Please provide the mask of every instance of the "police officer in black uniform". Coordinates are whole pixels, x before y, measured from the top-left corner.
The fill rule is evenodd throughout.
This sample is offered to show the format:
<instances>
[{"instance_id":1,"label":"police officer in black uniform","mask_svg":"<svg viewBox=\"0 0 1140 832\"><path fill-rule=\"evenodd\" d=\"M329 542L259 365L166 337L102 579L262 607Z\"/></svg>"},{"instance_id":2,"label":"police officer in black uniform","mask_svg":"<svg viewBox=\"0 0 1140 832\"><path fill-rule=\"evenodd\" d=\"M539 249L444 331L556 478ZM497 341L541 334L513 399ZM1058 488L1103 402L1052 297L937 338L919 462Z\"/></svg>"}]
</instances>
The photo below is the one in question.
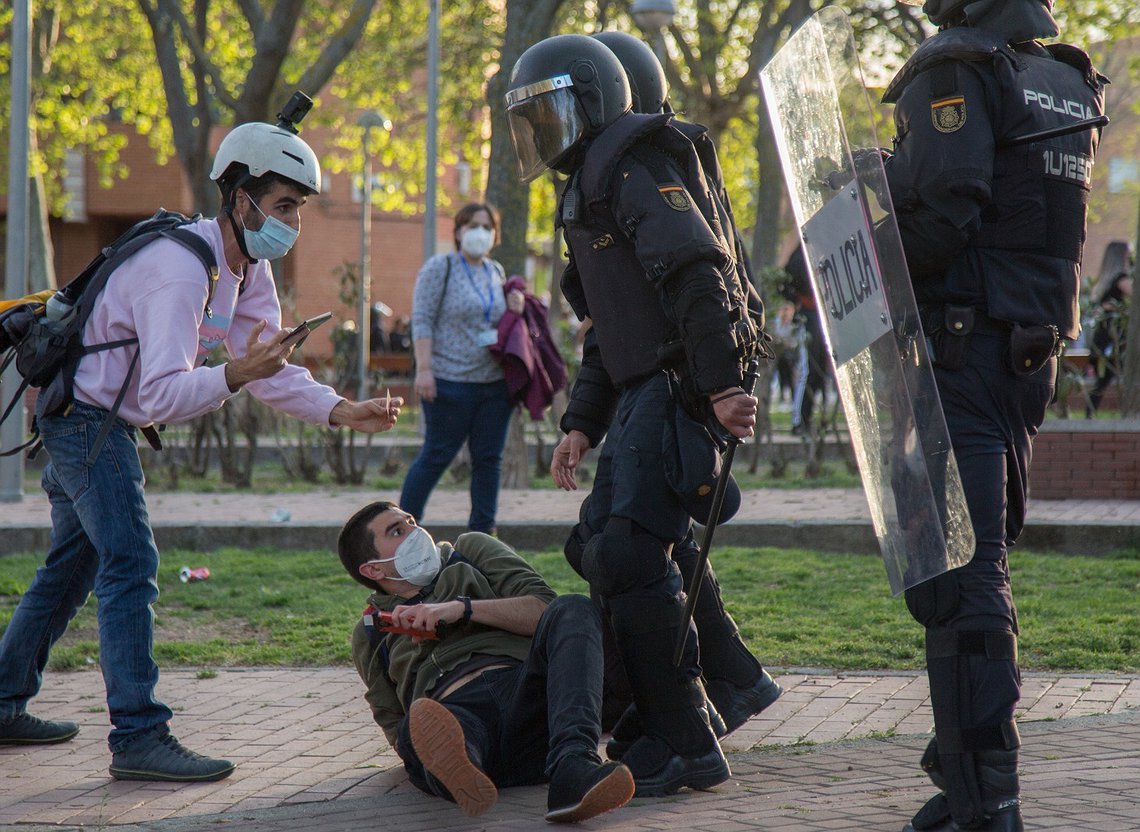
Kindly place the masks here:
<instances>
[{"instance_id":1,"label":"police officer in black uniform","mask_svg":"<svg viewBox=\"0 0 1140 832\"><path fill-rule=\"evenodd\" d=\"M725 733L730 733L777 700L782 690L755 658L744 642L734 621L725 609L715 574L710 565L699 593L694 615L699 641L699 659L708 698L723 721ZM625 69L630 86L633 112L653 114L674 112L668 101L668 86L664 71L654 51L640 39L626 32L606 31L592 36L612 50ZM671 124L692 142L707 178L727 214L738 274L736 281L749 292L749 311L759 331L764 327L764 306L752 280L751 264L736 226L715 146L705 126L674 118ZM673 550L673 558L680 568L687 592L700 553L691 530ZM620 688L624 672L607 648L607 684ZM627 718L618 723L613 730L614 739L608 749L612 758L630 729ZM572 537L571 554L579 548Z\"/></svg>"},{"instance_id":2,"label":"police officer in black uniform","mask_svg":"<svg viewBox=\"0 0 1140 832\"><path fill-rule=\"evenodd\" d=\"M907 830L977 829L1004 832L1022 829L1017 769L1019 738L1012 716L1021 690L1016 654L1017 619L1010 587L1007 550L1017 539L1025 518L1031 444L1054 392L1059 341L1075 338L1079 333L1078 296L1090 176L1099 133L1087 123L1102 114L1104 82L1083 51L1065 44L1043 46L1034 39L1058 35L1050 0L926 0L924 12L941 31L923 43L890 85L883 100L895 103L895 151L885 167L915 291L933 349L936 379L978 543L970 563L906 591L907 608L926 629L926 652L936 732L920 762L940 791L914 817Z\"/></svg>"},{"instance_id":3,"label":"police officer in black uniform","mask_svg":"<svg viewBox=\"0 0 1140 832\"><path fill-rule=\"evenodd\" d=\"M717 459L714 433L744 438L753 432L757 402L742 389L743 368L756 349L758 334L747 309L747 293L738 280L727 216L708 181L691 142L673 126L671 114L632 114L628 81L619 60L602 43L582 35L560 35L531 46L516 62L507 96L508 118L524 181L550 168L570 176L558 211L571 258L561 288L580 319L592 318L591 336L563 423L567 436L556 450L552 473L560 487L575 489L574 472L582 453L606 437L592 491L583 504L578 529L580 570L606 606L645 734L621 758L634 774L638 795L668 795L683 787L709 788L729 778L728 764L708 723L691 627L680 669L673 666L672 653L683 619L682 579L670 551L687 533L694 516L707 521L708 484ZM737 489L729 502L740 503Z\"/></svg>"}]
</instances>

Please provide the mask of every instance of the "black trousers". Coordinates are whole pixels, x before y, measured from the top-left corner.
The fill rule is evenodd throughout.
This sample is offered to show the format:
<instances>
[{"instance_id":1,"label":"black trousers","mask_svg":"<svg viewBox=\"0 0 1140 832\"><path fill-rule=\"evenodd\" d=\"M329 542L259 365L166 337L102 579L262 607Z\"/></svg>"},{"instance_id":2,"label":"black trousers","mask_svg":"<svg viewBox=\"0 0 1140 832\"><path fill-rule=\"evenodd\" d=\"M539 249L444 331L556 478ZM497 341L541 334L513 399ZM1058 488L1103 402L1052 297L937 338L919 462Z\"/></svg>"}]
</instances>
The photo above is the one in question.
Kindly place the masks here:
<instances>
[{"instance_id":1,"label":"black trousers","mask_svg":"<svg viewBox=\"0 0 1140 832\"><path fill-rule=\"evenodd\" d=\"M602 651L599 619L589 598L578 595L560 596L549 605L539 621L527 659L517 667L487 671L440 702L458 719L474 760L498 787L545 783L559 762L571 754L596 754L600 735L600 714L602 690ZM412 783L429 794L448 797L447 791L424 769L411 743L407 717L399 726L396 748Z\"/></svg>"},{"instance_id":2,"label":"black trousers","mask_svg":"<svg viewBox=\"0 0 1140 832\"><path fill-rule=\"evenodd\" d=\"M1056 358L1028 377L1012 372L1007 358L1008 338L973 333L966 367L952 371L936 367L936 379L977 541L974 558L956 571L959 599L957 608L936 626L957 630L1017 632L1017 615L1012 595L1007 553L1022 531L1026 516L1032 444L1053 395L1056 373ZM974 724L991 724L1011 719L1020 694L1020 675L1015 662L970 657L970 721Z\"/></svg>"}]
</instances>

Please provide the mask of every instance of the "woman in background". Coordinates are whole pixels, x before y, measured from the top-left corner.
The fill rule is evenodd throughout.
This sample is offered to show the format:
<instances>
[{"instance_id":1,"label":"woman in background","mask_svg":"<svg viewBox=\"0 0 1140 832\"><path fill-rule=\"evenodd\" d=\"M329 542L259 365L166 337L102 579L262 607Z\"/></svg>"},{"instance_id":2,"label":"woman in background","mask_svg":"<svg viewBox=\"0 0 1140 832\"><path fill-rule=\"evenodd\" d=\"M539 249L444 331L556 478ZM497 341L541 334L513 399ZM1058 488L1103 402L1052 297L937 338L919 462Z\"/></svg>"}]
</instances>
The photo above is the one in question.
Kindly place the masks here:
<instances>
[{"instance_id":1,"label":"woman in background","mask_svg":"<svg viewBox=\"0 0 1140 832\"><path fill-rule=\"evenodd\" d=\"M496 209L488 203L470 203L455 216L454 235L455 251L430 257L418 272L413 296L412 335L416 368L414 389L424 408L425 442L404 480L399 504L420 522L431 492L466 440L471 456L470 494L472 503L467 528L492 534L495 530L502 457L512 410L502 369L489 348L498 342L497 325L509 303L503 292L504 269L487 255L496 242L499 224ZM522 312L523 294L510 292L511 309Z\"/></svg>"}]
</instances>

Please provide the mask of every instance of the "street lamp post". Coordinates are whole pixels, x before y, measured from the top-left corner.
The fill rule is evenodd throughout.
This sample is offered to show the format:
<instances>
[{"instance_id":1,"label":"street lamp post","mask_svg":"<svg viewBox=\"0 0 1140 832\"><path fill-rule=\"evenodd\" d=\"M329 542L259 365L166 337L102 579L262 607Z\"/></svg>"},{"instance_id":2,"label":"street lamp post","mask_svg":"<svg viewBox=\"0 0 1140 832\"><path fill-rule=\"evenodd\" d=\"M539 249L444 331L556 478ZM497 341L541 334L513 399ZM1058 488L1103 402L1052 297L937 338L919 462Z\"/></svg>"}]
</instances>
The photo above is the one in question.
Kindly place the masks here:
<instances>
[{"instance_id":1,"label":"street lamp post","mask_svg":"<svg viewBox=\"0 0 1140 832\"><path fill-rule=\"evenodd\" d=\"M11 298L22 297L26 292L28 261L29 188L28 171L29 136L31 0L14 0L11 30L10 117L5 296ZM17 502L23 499L23 458L21 454L0 458L0 502ZM25 409L20 401L0 429L0 446L13 449L24 441ZM2 391L15 391L19 386L19 378L15 365L5 371Z\"/></svg>"},{"instance_id":2,"label":"street lamp post","mask_svg":"<svg viewBox=\"0 0 1140 832\"><path fill-rule=\"evenodd\" d=\"M424 203L423 257L425 261L436 253L437 162L438 156L438 98L440 51L440 0L429 0L429 27L427 65L426 156L426 169Z\"/></svg>"},{"instance_id":3,"label":"street lamp post","mask_svg":"<svg viewBox=\"0 0 1140 832\"><path fill-rule=\"evenodd\" d=\"M361 215L361 256L359 285L358 378L357 398L362 401L370 397L369 383L370 355L371 267L372 176L372 159L370 143L371 129L376 128L390 130L391 122L375 111L369 110L360 115L357 123L363 130L362 206Z\"/></svg>"},{"instance_id":4,"label":"street lamp post","mask_svg":"<svg viewBox=\"0 0 1140 832\"><path fill-rule=\"evenodd\" d=\"M653 34L656 55L664 67L667 57L664 32L672 23L676 13L675 3L671 0L634 0L630 7L630 12L636 23L644 32Z\"/></svg>"}]
</instances>

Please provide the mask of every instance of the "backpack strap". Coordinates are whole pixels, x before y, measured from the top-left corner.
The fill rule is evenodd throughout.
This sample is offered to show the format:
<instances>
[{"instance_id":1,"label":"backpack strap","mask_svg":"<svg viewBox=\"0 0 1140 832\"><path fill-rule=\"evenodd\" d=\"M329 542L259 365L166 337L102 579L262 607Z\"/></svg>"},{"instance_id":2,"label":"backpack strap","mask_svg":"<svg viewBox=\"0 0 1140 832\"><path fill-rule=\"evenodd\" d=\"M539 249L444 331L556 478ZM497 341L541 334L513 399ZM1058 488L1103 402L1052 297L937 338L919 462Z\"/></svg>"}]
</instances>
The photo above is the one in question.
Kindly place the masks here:
<instances>
[{"instance_id":1,"label":"backpack strap","mask_svg":"<svg viewBox=\"0 0 1140 832\"><path fill-rule=\"evenodd\" d=\"M184 228L176 227L144 233L128 241L111 255L101 267L92 282L96 284L95 291L90 293L88 316L98 295L114 270L132 255L160 237L171 239L191 251L207 271L208 293L205 309L205 316L212 316L210 306L218 280L218 269L211 247L203 238ZM93 465L112 427L126 395L140 356L140 351L136 350L115 401L109 411L92 446L86 461L89 467ZM75 360L89 354L138 343L136 337L82 347L81 353ZM154 428L146 428L141 430L152 447L159 451L163 445ZM74 372L66 373L64 381L68 398L72 397Z\"/></svg>"},{"instance_id":2,"label":"backpack strap","mask_svg":"<svg viewBox=\"0 0 1140 832\"><path fill-rule=\"evenodd\" d=\"M205 308L206 317L212 317L210 306L219 277L219 269L214 257L213 250L205 239L183 227L175 227L163 232L162 236L175 240L194 253L207 271L208 283L208 295ZM243 279L239 285L239 294L245 290L245 282Z\"/></svg>"},{"instance_id":3,"label":"backpack strap","mask_svg":"<svg viewBox=\"0 0 1140 832\"><path fill-rule=\"evenodd\" d=\"M136 350L120 390L114 403L103 423L85 462L88 467L92 467L110 431L117 413L119 410L127 392L130 382L139 359L140 350Z\"/></svg>"}]
</instances>

